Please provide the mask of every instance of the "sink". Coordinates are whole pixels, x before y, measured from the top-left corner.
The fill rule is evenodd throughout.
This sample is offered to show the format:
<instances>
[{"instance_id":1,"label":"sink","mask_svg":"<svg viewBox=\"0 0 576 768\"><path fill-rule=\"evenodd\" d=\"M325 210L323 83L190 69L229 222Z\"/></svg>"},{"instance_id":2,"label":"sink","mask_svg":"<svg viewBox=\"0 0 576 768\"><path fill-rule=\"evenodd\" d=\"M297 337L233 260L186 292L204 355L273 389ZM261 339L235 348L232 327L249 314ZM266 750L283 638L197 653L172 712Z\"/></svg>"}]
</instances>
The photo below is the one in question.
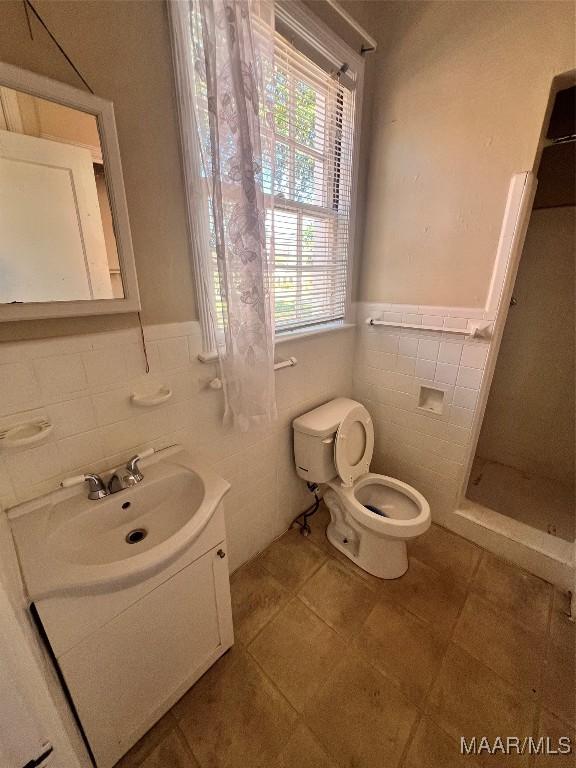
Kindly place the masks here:
<instances>
[{"instance_id":1,"label":"sink","mask_svg":"<svg viewBox=\"0 0 576 768\"><path fill-rule=\"evenodd\" d=\"M203 532L230 485L208 469L198 466L182 447L176 446L156 453L140 463L145 478L141 483L97 501L87 499L85 487L64 489L14 508L8 513L28 592L32 600L82 591L115 588L139 581L158 571L180 555Z\"/></svg>"},{"instance_id":2,"label":"sink","mask_svg":"<svg viewBox=\"0 0 576 768\"><path fill-rule=\"evenodd\" d=\"M161 463L149 468L143 481L138 485L107 497L97 502L89 501L79 505L74 514L56 525L48 538L48 546L53 548L54 555L66 562L88 565L118 562L137 557L180 533L190 520L196 516L204 498L204 485L200 476L191 470L178 466L167 468Z\"/></svg>"}]
</instances>

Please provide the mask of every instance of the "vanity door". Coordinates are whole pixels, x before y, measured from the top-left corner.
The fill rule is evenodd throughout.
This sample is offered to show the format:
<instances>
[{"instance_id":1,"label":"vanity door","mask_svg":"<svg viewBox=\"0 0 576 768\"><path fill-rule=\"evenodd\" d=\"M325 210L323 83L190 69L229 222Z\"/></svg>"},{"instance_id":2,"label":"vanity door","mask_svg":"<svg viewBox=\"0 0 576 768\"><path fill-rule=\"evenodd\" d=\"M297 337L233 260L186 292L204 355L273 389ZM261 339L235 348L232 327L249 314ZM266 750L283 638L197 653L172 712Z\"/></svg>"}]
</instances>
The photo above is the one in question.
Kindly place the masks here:
<instances>
[{"instance_id":1,"label":"vanity door","mask_svg":"<svg viewBox=\"0 0 576 768\"><path fill-rule=\"evenodd\" d=\"M233 640L227 560L223 542L182 570L60 657L58 662L98 767L111 768L128 750L188 689L232 644Z\"/></svg>"}]
</instances>

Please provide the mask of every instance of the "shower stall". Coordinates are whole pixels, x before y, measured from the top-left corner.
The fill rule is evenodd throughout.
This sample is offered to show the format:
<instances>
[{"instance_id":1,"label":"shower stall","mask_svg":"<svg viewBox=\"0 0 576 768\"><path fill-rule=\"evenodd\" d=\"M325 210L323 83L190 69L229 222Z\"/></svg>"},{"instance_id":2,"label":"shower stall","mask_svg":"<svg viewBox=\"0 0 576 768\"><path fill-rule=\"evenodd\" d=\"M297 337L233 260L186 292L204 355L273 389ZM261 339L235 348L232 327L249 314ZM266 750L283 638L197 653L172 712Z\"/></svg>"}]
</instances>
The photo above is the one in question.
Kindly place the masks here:
<instances>
[{"instance_id":1,"label":"shower stall","mask_svg":"<svg viewBox=\"0 0 576 768\"><path fill-rule=\"evenodd\" d=\"M538 185L475 455L466 495L469 500L482 508L504 515L545 534L571 542L575 540L575 411L575 274L576 252L576 126L574 114L576 87L570 87L556 92L545 138L538 173Z\"/></svg>"}]
</instances>

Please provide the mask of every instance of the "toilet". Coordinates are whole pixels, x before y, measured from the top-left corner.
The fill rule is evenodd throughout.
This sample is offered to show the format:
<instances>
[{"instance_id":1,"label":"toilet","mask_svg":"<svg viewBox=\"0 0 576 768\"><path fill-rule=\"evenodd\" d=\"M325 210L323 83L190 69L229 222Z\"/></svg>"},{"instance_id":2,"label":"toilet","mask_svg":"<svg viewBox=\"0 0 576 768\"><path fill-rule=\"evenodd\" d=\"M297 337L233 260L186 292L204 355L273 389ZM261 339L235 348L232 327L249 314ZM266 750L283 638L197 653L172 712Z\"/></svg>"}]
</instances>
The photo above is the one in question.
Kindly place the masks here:
<instances>
[{"instance_id":1,"label":"toilet","mask_svg":"<svg viewBox=\"0 0 576 768\"><path fill-rule=\"evenodd\" d=\"M421 535L431 526L431 516L429 504L421 494L409 485L396 479L369 471L374 445L374 431L371 416L362 404L347 398L337 398L300 416L293 421L295 462L298 475L310 483L328 485L323 497L332 517L326 532L330 543L366 572L383 579L393 579L402 576L408 568L407 541Z\"/></svg>"}]
</instances>

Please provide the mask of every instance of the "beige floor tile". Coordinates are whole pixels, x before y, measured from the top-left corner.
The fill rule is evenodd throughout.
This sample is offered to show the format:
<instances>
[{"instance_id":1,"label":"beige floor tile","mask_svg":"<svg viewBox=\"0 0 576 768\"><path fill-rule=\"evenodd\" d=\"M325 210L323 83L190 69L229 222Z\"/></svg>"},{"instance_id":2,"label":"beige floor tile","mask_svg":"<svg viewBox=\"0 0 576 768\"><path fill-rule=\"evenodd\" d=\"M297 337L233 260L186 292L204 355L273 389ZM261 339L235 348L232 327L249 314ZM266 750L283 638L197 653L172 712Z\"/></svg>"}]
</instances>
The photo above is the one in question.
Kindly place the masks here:
<instances>
[{"instance_id":1,"label":"beige floor tile","mask_svg":"<svg viewBox=\"0 0 576 768\"><path fill-rule=\"evenodd\" d=\"M193 756L181 732L178 730L169 733L165 738L141 764L141 768L199 768L198 763Z\"/></svg>"},{"instance_id":2,"label":"beige floor tile","mask_svg":"<svg viewBox=\"0 0 576 768\"><path fill-rule=\"evenodd\" d=\"M560 647L570 647L576 652L576 623L570 619L570 595L556 589L554 595L551 624L551 637L553 642Z\"/></svg>"},{"instance_id":3,"label":"beige floor tile","mask_svg":"<svg viewBox=\"0 0 576 768\"><path fill-rule=\"evenodd\" d=\"M311 700L305 711L305 721L325 749L340 765L361 768L395 768L398 764L417 716L417 710L407 702L393 683L360 659L347 655L326 682L324 686Z\"/></svg>"},{"instance_id":4,"label":"beige floor tile","mask_svg":"<svg viewBox=\"0 0 576 768\"><path fill-rule=\"evenodd\" d=\"M322 684L327 676L334 668L344 652L345 646L341 638L298 599L296 598L282 609L249 646L248 650L270 678L297 710L301 711L309 699Z\"/></svg>"},{"instance_id":5,"label":"beige floor tile","mask_svg":"<svg viewBox=\"0 0 576 768\"><path fill-rule=\"evenodd\" d=\"M573 646L565 644L559 645L552 641L549 648L544 677L543 703L546 708L565 721L572 724L576 724L576 692L575 677L576 654Z\"/></svg>"},{"instance_id":6,"label":"beige floor tile","mask_svg":"<svg viewBox=\"0 0 576 768\"><path fill-rule=\"evenodd\" d=\"M574 755L505 756L460 755L460 737L548 736L553 747L561 736L570 736L575 744L574 625L567 619L568 600L562 592L498 559L481 550L437 526L411 546L410 569L401 579L386 581L373 578L332 547L324 533L330 515L324 506L311 521L312 537L304 538L294 529L272 545L258 560L239 570L232 578L232 596L237 646L219 660L155 727L118 764L116 768L397 768L438 768L520 768L562 768L574 765ZM540 685L543 710L536 730L533 723ZM551 609L550 640L545 643ZM426 712L418 724L419 708Z\"/></svg>"},{"instance_id":7,"label":"beige floor tile","mask_svg":"<svg viewBox=\"0 0 576 768\"><path fill-rule=\"evenodd\" d=\"M145 760L177 727L177 723L171 711L169 711L140 739L120 761L116 764L116 768L137 768L143 764Z\"/></svg>"},{"instance_id":8,"label":"beige floor tile","mask_svg":"<svg viewBox=\"0 0 576 768\"><path fill-rule=\"evenodd\" d=\"M518 568L499 559L488 553L484 553L481 563L473 581L472 588L486 599L509 612L512 617L534 631L546 632L552 592L551 585L534 576L523 571Z\"/></svg>"},{"instance_id":9,"label":"beige floor tile","mask_svg":"<svg viewBox=\"0 0 576 768\"><path fill-rule=\"evenodd\" d=\"M438 632L450 634L454 626L466 596L465 590L427 565L414 558L410 558L409 569L403 576L398 579L381 582L380 592L383 597L391 599L406 609L432 624Z\"/></svg>"},{"instance_id":10,"label":"beige floor tile","mask_svg":"<svg viewBox=\"0 0 576 768\"><path fill-rule=\"evenodd\" d=\"M241 647L236 647L218 661L174 707L173 712L197 760L203 768L257 768L267 766L278 756L287 744L296 724L296 713L263 674L254 662Z\"/></svg>"},{"instance_id":11,"label":"beige floor tile","mask_svg":"<svg viewBox=\"0 0 576 768\"><path fill-rule=\"evenodd\" d=\"M374 608L364 623L355 640L360 651L365 654L369 661L381 671L394 679L406 696L419 705L423 703L425 697L439 670L446 646L446 638L436 632L430 624L418 618L398 605L388 601L380 601Z\"/></svg>"},{"instance_id":12,"label":"beige floor tile","mask_svg":"<svg viewBox=\"0 0 576 768\"><path fill-rule=\"evenodd\" d=\"M535 706L527 697L523 697L512 686L455 644L451 644L444 659L442 668L431 692L427 706L428 714L448 733L455 739L487 736L490 741L497 737L516 736L531 736ZM506 755L506 768L528 765L528 756ZM497 754L482 761L489 765L502 765L502 756Z\"/></svg>"},{"instance_id":13,"label":"beige floor tile","mask_svg":"<svg viewBox=\"0 0 576 768\"><path fill-rule=\"evenodd\" d=\"M299 594L304 603L308 606L340 634L350 636L357 632L376 602L376 595L362 580L331 557L303 586Z\"/></svg>"},{"instance_id":14,"label":"beige floor tile","mask_svg":"<svg viewBox=\"0 0 576 768\"><path fill-rule=\"evenodd\" d=\"M480 764L474 756L460 754L460 743L450 737L429 718L425 715L420 722L412 741L403 768L479 768Z\"/></svg>"},{"instance_id":15,"label":"beige floor tile","mask_svg":"<svg viewBox=\"0 0 576 768\"><path fill-rule=\"evenodd\" d=\"M271 764L270 768L337 768L337 767L303 724L299 724L282 752L275 761Z\"/></svg>"},{"instance_id":16,"label":"beige floor tile","mask_svg":"<svg viewBox=\"0 0 576 768\"><path fill-rule=\"evenodd\" d=\"M326 560L327 554L311 542L308 537L302 536L299 529L292 529L272 544L263 554L260 559L265 568L286 588L293 591L297 590L322 564Z\"/></svg>"},{"instance_id":17,"label":"beige floor tile","mask_svg":"<svg viewBox=\"0 0 576 768\"><path fill-rule=\"evenodd\" d=\"M561 721L543 709L540 716L538 731L538 737L550 738L552 748L562 750L562 754L538 754L535 759L534 768L573 768L576 763L576 730ZM559 743L560 738L564 739L569 738L572 749L571 753L565 753L566 745L565 741Z\"/></svg>"},{"instance_id":18,"label":"beige floor tile","mask_svg":"<svg viewBox=\"0 0 576 768\"><path fill-rule=\"evenodd\" d=\"M465 586L471 579L481 556L482 550L471 542L438 525L432 525L426 533L412 541L409 546L409 553L418 560L430 566L443 575Z\"/></svg>"},{"instance_id":19,"label":"beige floor tile","mask_svg":"<svg viewBox=\"0 0 576 768\"><path fill-rule=\"evenodd\" d=\"M264 567L259 561L255 561L240 569L233 575L231 582L231 593L235 635L243 644L248 644L290 598L290 594L282 586Z\"/></svg>"},{"instance_id":20,"label":"beige floor tile","mask_svg":"<svg viewBox=\"0 0 576 768\"><path fill-rule=\"evenodd\" d=\"M536 695L540 688L541 674L546 650L546 636L541 633L535 633L513 620L513 615L504 612L474 593L470 593L461 614L452 639L473 656L527 695Z\"/></svg>"}]
</instances>

